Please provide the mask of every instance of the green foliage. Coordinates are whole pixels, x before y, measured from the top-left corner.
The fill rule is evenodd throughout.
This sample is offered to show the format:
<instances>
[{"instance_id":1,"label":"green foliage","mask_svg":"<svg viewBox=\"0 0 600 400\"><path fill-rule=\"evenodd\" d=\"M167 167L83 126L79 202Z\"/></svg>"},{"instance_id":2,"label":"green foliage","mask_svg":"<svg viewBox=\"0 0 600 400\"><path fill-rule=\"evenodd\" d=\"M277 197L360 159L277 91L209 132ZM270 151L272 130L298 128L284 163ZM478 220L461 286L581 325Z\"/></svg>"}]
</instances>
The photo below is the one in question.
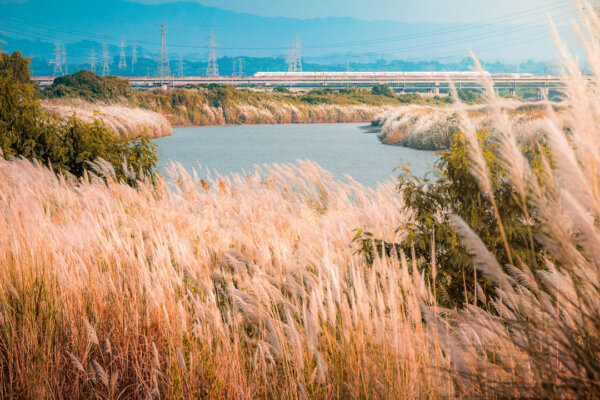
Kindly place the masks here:
<instances>
[{"instance_id":1,"label":"green foliage","mask_svg":"<svg viewBox=\"0 0 600 400\"><path fill-rule=\"evenodd\" d=\"M377 84L371 88L371 93L375 95L381 95L389 97L395 97L394 92L387 84Z\"/></svg>"},{"instance_id":2,"label":"green foliage","mask_svg":"<svg viewBox=\"0 0 600 400\"><path fill-rule=\"evenodd\" d=\"M414 254L427 275L432 279L433 257L432 249L435 249L437 301L448 306L457 306L474 300L475 278L471 256L463 246L449 219L452 214L460 216L474 231L502 265L508 265L508 256L501 236L499 224L490 198L483 193L478 182L471 173L471 161L467 153L466 137L460 132L453 136L453 143L448 150L437 152L440 158L436 164L433 179L414 177L407 168L403 168L404 173L399 179L398 190L402 193L405 203L405 211L413 214L412 222L397 228L406 234L406 239L401 243L389 243L374 238L372 234L360 232L357 237L362 251L370 261L374 256L374 251L388 253L404 251L408 255ZM523 204L507 180L507 166L498 155L497 147L486 131L479 131L478 135L490 174L494 196L506 235L513 260L518 266L521 261L531 266L541 265L543 256L541 248L534 240L538 225L530 204ZM524 149L530 157L534 168L541 168L541 163L534 163L546 152L546 148L531 147ZM480 276L476 280L486 296L494 292L492 285ZM485 301L479 293L478 300L479 305Z\"/></svg>"},{"instance_id":3,"label":"green foliage","mask_svg":"<svg viewBox=\"0 0 600 400\"><path fill-rule=\"evenodd\" d=\"M290 94L291 92L288 88L282 87L276 87L272 89L274 90L273 91L277 93L281 93Z\"/></svg>"},{"instance_id":4,"label":"green foliage","mask_svg":"<svg viewBox=\"0 0 600 400\"><path fill-rule=\"evenodd\" d=\"M103 77L88 71L81 71L71 75L59 77L55 79L52 85L48 87L43 91L43 95L47 98L60 98L64 97L75 98L81 98L88 101L119 101L125 99L131 99L133 95L133 91L130 86L129 82L125 79L113 76Z\"/></svg>"},{"instance_id":5,"label":"green foliage","mask_svg":"<svg viewBox=\"0 0 600 400\"><path fill-rule=\"evenodd\" d=\"M156 169L157 157L156 146L142 134L133 140L116 137L99 119L91 123L82 122L73 116L64 124L47 115L42 109L33 84L14 79L12 73L4 73L0 78L0 149L4 157L9 158L22 156L30 160L36 160L49 165L59 173L68 172L78 177L82 176L91 163L101 158L109 162L114 169L116 178L135 185L135 175L140 172L151 177ZM125 160L132 173L128 172L123 165ZM15 62L18 74L21 63Z\"/></svg>"},{"instance_id":6,"label":"green foliage","mask_svg":"<svg viewBox=\"0 0 600 400\"><path fill-rule=\"evenodd\" d=\"M4 53L0 53L0 77L10 77L16 81L22 83L26 83L30 82L30 69L29 71L30 60L21 56L21 53L17 51L10 55Z\"/></svg>"},{"instance_id":7,"label":"green foliage","mask_svg":"<svg viewBox=\"0 0 600 400\"><path fill-rule=\"evenodd\" d=\"M457 92L458 98L463 102L469 104L476 104L483 103L485 99L484 98L481 93L477 92L478 91L468 90L458 89Z\"/></svg>"},{"instance_id":8,"label":"green foliage","mask_svg":"<svg viewBox=\"0 0 600 400\"><path fill-rule=\"evenodd\" d=\"M402 104L432 105L433 106L444 106L452 103L451 97L447 96L443 97L439 96L424 96L417 93L408 93L406 94L402 94L397 96L397 100Z\"/></svg>"}]
</instances>

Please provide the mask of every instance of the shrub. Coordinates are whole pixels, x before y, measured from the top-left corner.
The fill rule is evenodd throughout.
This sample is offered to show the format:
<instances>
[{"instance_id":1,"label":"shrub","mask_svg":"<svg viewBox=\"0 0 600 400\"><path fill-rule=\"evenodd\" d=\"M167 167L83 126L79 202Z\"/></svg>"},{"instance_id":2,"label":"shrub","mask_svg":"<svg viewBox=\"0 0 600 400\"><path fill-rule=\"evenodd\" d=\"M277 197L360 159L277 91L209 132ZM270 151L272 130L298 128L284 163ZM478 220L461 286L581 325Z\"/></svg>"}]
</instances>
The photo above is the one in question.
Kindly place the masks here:
<instances>
[{"instance_id":1,"label":"shrub","mask_svg":"<svg viewBox=\"0 0 600 400\"><path fill-rule=\"evenodd\" d=\"M371 93L375 95L381 95L389 97L395 97L394 92L387 84L377 84L371 88Z\"/></svg>"},{"instance_id":2,"label":"shrub","mask_svg":"<svg viewBox=\"0 0 600 400\"><path fill-rule=\"evenodd\" d=\"M43 95L48 98L59 98L63 97L80 98L90 101L117 101L123 99L131 99L133 96L133 91L130 86L129 82L125 79L113 76L103 77L89 71L81 71L71 75L58 77L54 81L52 85L43 90Z\"/></svg>"},{"instance_id":3,"label":"shrub","mask_svg":"<svg viewBox=\"0 0 600 400\"><path fill-rule=\"evenodd\" d=\"M157 161L156 146L141 131L139 136L132 140L117 137L98 119L90 123L81 122L74 116L62 123L47 115L40 106L33 84L24 81L24 76L18 69L15 74L9 71L0 76L0 149L5 158L23 157L50 165L59 173L68 172L78 177L83 176L85 170L89 168L89 164L101 158L109 162L114 170L116 178L124 180L131 184L135 183L135 174L140 173L151 177L154 173ZM22 65L28 61L17 62L13 60L13 65ZM13 79L20 73L22 79ZM123 164L125 160L131 172Z\"/></svg>"},{"instance_id":4,"label":"shrub","mask_svg":"<svg viewBox=\"0 0 600 400\"><path fill-rule=\"evenodd\" d=\"M502 265L511 264L513 259L535 266L543 264L543 254L540 246L533 238L539 233L537 222L525 212L506 176L506 165L499 156L497 145L492 139L489 132L480 130L478 134L486 164L489 169L495 203L481 191L478 181L472 174L473 163L468 156L468 147L464 136L461 132L454 134L450 148L437 153L440 157L435 166L435 172L424 178L414 177L406 167L402 167L404 174L399 177L398 190L402 193L405 203L403 211L413 214L413 220L397 228L406 234L406 239L400 243L390 243L375 239L368 232L359 236L363 251L369 259L373 259L373 251L401 251L416 256L422 268L430 278L435 278L438 300L441 304L454 307L469 303L485 304L487 299L493 292L493 285L481 277L477 277L469 251L461 245L460 239L451 222L450 215L458 215L468 224ZM532 163L539 169L539 156L546 153L546 148L540 145L533 148L526 148ZM502 238L505 234L511 251L509 256ZM502 227L498 222L497 213L502 214ZM434 272L436 262L440 267Z\"/></svg>"}]
</instances>

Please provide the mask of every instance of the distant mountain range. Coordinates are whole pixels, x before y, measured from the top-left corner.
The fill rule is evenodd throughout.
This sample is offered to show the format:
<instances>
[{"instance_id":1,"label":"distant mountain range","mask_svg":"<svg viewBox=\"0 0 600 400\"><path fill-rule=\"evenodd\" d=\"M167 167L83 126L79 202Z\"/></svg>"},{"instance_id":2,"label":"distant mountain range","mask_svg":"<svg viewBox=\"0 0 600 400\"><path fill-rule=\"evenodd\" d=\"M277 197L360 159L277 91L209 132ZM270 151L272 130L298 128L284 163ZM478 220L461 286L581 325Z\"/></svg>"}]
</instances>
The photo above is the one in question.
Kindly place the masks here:
<instances>
[{"instance_id":1,"label":"distant mountain range","mask_svg":"<svg viewBox=\"0 0 600 400\"><path fill-rule=\"evenodd\" d=\"M53 57L56 42L65 45L68 63L75 65L88 63L93 49L99 61L102 56L102 45L106 43L112 63L118 57L120 41L125 41L128 61L131 57L132 43L137 44L139 58L155 59L159 50L161 21L166 25L168 50L173 61L183 57L188 65L206 60L209 31L214 30L217 38L219 56L279 59L275 64L283 64L294 39L299 36L303 44L302 54L306 64L322 65L368 64L383 60L403 60L409 63L424 60L438 61L442 65L458 62L469 56L469 47L483 59L516 63L527 60L553 60L556 53L546 26L482 24L453 24L407 23L392 21L365 21L349 18L296 19L288 18L272 18L240 13L202 5L196 2L174 2L157 5L149 5L121 0L30 0L22 2L0 2L1 28L5 51L21 50L25 54L46 62Z\"/></svg>"}]
</instances>

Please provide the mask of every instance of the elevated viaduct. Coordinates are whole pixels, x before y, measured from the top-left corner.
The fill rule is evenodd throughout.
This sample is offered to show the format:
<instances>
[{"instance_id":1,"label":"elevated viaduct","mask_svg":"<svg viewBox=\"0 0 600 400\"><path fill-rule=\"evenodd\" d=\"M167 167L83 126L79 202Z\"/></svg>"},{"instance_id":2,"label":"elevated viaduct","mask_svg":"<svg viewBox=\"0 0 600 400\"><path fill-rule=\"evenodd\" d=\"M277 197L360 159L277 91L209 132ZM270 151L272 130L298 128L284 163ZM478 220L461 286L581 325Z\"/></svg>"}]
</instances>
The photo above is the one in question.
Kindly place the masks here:
<instances>
[{"instance_id":1,"label":"elevated viaduct","mask_svg":"<svg viewBox=\"0 0 600 400\"><path fill-rule=\"evenodd\" d=\"M293 90L306 90L322 88L340 89L353 87L364 88L370 88L378 84L388 84L396 93L427 93L433 95L444 95L450 91L450 81L454 84L457 89L474 90L485 90L482 78L486 78L492 82L495 90L504 90L514 95L518 89L537 90L539 98L547 97L550 90L562 91L564 83L559 76L523 74L481 74L477 72L297 72L293 73L283 72L259 72L252 76L241 77L235 76L219 76L215 77L201 76L167 77L142 76L136 77L123 77L130 81L132 87L140 89L162 87L182 87L187 85L214 84L233 86L239 88L267 88L284 87ZM34 77L33 80L43 87L52 84L54 77Z\"/></svg>"}]
</instances>

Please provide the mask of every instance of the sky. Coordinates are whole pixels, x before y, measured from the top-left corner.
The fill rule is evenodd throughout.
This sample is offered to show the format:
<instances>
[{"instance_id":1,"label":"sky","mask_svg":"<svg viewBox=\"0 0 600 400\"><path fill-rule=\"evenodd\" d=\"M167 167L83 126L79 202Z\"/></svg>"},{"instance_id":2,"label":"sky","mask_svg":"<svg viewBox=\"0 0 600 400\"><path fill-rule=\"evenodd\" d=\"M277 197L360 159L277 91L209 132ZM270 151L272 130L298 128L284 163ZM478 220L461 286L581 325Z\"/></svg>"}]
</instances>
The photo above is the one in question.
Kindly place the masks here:
<instances>
[{"instance_id":1,"label":"sky","mask_svg":"<svg viewBox=\"0 0 600 400\"><path fill-rule=\"evenodd\" d=\"M550 11L553 16L558 16L574 4L572 0L194 0L204 5L217 7L235 11L271 17L317 18L330 17L349 17L368 20L393 20L405 22L458 23L478 22L502 15L520 14L517 22L535 24L540 23L539 15L521 16L523 12L536 9L546 11ZM171 2L176 0L134 0L142 3L155 4Z\"/></svg>"},{"instance_id":2,"label":"sky","mask_svg":"<svg viewBox=\"0 0 600 400\"><path fill-rule=\"evenodd\" d=\"M374 57L428 60L441 60L468 57L468 49L487 60L547 60L556 58L556 50L549 33L548 14L552 16L561 35L569 44L573 43L570 24L576 17L573 0L189 0L184 4L179 0L0 0L0 35L29 41L20 47L50 57L54 51L54 43L74 44L86 40L118 47L121 41L134 42L152 52L158 50L161 22L166 22L169 47L200 57L206 50L207 37L212 29L216 31L219 55L285 56L294 38L301 37L303 55L310 57L351 57L353 53L359 56L372 53ZM70 49L71 56L87 57L88 49ZM348 17L354 20L334 19L330 17ZM43 47L38 41L50 43ZM148 7L141 4L163 6Z\"/></svg>"}]
</instances>

